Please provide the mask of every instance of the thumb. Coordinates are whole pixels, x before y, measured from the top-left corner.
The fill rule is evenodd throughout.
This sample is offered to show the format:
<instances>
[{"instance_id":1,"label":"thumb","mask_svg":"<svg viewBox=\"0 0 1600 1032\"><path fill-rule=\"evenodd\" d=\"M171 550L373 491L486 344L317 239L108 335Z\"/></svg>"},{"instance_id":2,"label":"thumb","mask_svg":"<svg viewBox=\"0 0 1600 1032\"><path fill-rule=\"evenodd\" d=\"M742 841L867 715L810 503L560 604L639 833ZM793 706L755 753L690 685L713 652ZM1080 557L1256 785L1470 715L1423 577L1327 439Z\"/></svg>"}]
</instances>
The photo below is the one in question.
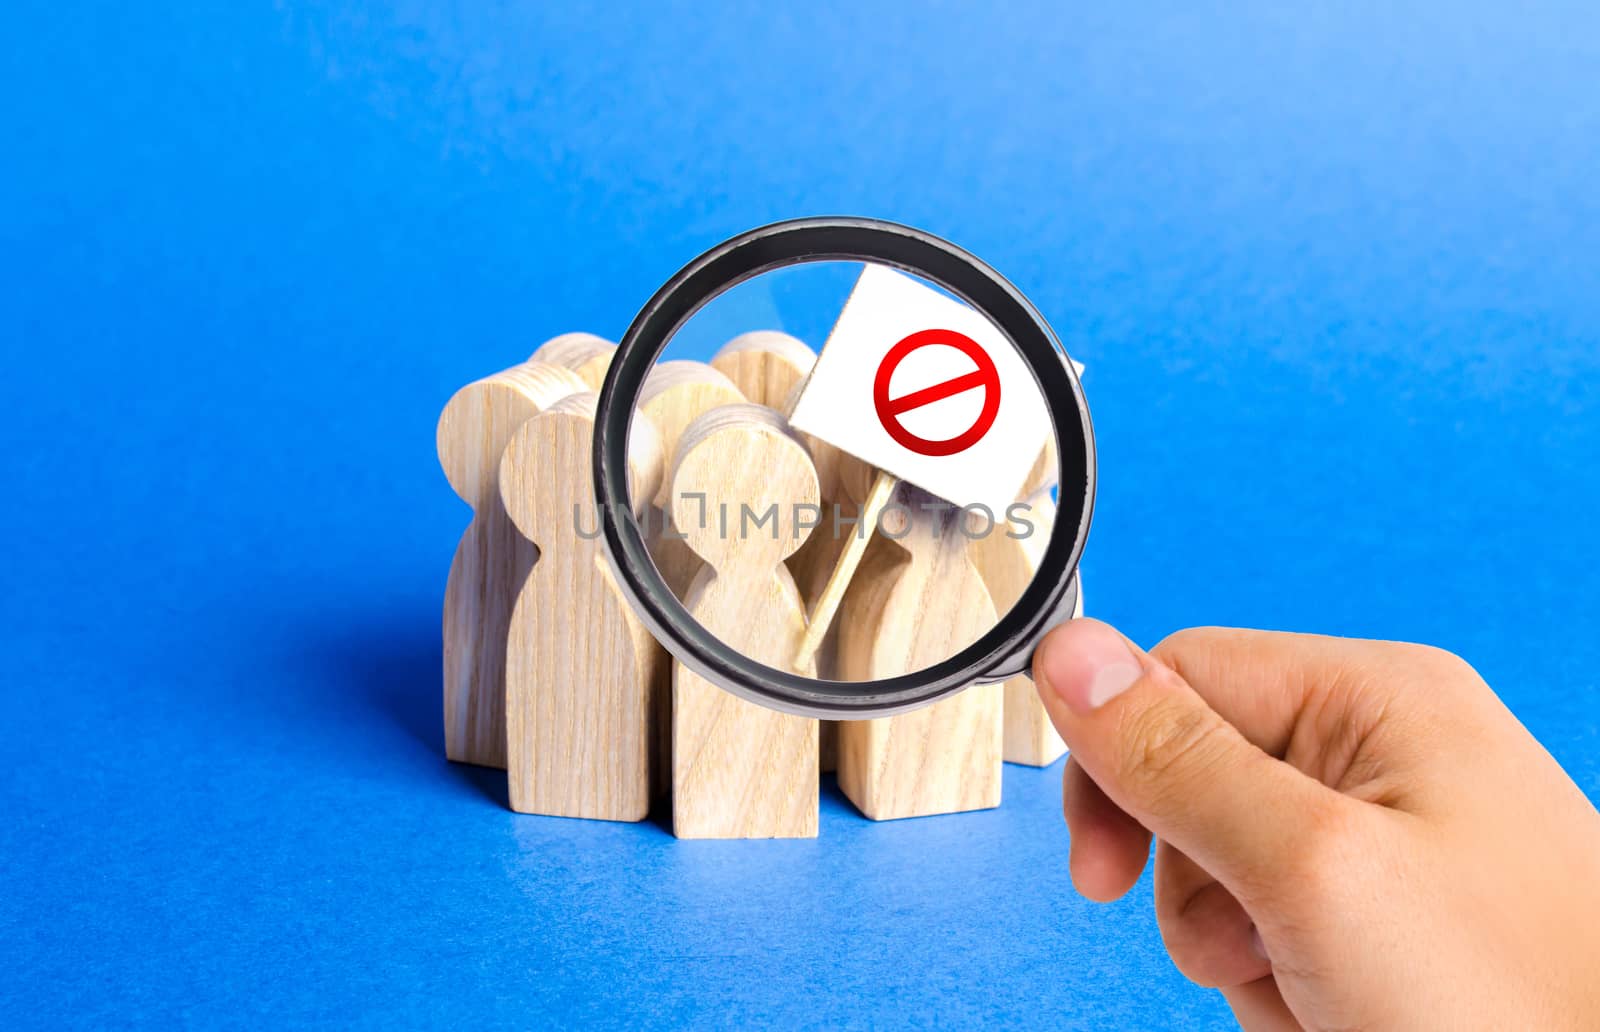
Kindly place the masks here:
<instances>
[{"instance_id":1,"label":"thumb","mask_svg":"<svg viewBox=\"0 0 1600 1032\"><path fill-rule=\"evenodd\" d=\"M1117 807L1231 887L1261 885L1281 873L1303 834L1342 797L1287 764L1267 755L1216 712L1177 672L1135 647L1111 627L1095 620L1077 619L1052 630L1041 643L1034 660L1035 683L1049 715L1079 765Z\"/></svg>"}]
</instances>

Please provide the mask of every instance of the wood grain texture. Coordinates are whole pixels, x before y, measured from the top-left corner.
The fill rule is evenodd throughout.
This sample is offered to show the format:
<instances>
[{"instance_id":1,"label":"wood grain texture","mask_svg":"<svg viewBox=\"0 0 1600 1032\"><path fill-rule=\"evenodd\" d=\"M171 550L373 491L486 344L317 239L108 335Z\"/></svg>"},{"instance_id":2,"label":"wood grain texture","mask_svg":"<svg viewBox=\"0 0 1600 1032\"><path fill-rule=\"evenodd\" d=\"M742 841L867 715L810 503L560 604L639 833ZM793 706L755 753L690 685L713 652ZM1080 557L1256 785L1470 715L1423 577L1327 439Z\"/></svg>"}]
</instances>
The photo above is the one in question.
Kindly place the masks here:
<instances>
[{"instance_id":1,"label":"wood grain texture","mask_svg":"<svg viewBox=\"0 0 1600 1032\"><path fill-rule=\"evenodd\" d=\"M456 392L441 414L436 433L438 457L453 490L473 508L473 517L459 543L450 568L443 609L443 700L446 755L453 761L503 768L506 764L504 665L508 624L518 591L538 556L538 549L516 530L505 511L499 488L499 465L508 441L523 423L567 395L587 389L575 372L556 366L531 361L477 381Z\"/></svg>"},{"instance_id":2,"label":"wood grain texture","mask_svg":"<svg viewBox=\"0 0 1600 1032\"><path fill-rule=\"evenodd\" d=\"M669 518L670 470L674 467L680 438L691 422L718 406L746 403L747 399L726 376L705 363L676 359L656 365L648 375L639 395L638 409L655 427L668 474L649 502L656 508L648 514L646 541L658 570L677 596L683 600L704 562L682 541L682 535Z\"/></svg>"},{"instance_id":3,"label":"wood grain texture","mask_svg":"<svg viewBox=\"0 0 1600 1032\"><path fill-rule=\"evenodd\" d=\"M704 563L689 547L667 511L659 506L651 504L646 506L640 518L642 535L655 565L674 595L681 601L687 600L690 587Z\"/></svg>"},{"instance_id":4,"label":"wood grain texture","mask_svg":"<svg viewBox=\"0 0 1600 1032\"><path fill-rule=\"evenodd\" d=\"M725 344L711 360L711 366L729 378L748 400L783 412L791 394L809 373L816 360L816 353L799 339L778 331L764 330L742 334Z\"/></svg>"},{"instance_id":5,"label":"wood grain texture","mask_svg":"<svg viewBox=\"0 0 1600 1032\"><path fill-rule=\"evenodd\" d=\"M996 525L991 532L969 543L973 563L983 578L999 613L1008 612L1034 577L1054 526L1055 508L1047 488L1038 495L1020 504L1026 508L1011 510L1012 520ZM1032 766L1047 766L1066 752L1066 746L1051 723L1030 677L1020 674L1004 683L1004 760Z\"/></svg>"},{"instance_id":6,"label":"wood grain texture","mask_svg":"<svg viewBox=\"0 0 1600 1032\"><path fill-rule=\"evenodd\" d=\"M816 612L816 604L833 570L836 566L848 538L855 530L860 508L857 503L846 500L841 502L823 502L821 520L799 549L785 561L796 581L807 615ZM815 656L816 676L828 679L838 679L838 651L839 621L835 618L828 627ZM824 720L819 724L819 769L824 773L837 770L838 721Z\"/></svg>"},{"instance_id":7,"label":"wood grain texture","mask_svg":"<svg viewBox=\"0 0 1600 1032\"><path fill-rule=\"evenodd\" d=\"M872 470L869 465L817 437L794 430L807 447L817 471L820 492L824 504L848 500L849 496L843 482L846 466L853 466L858 469ZM775 406L787 416L792 410L806 385L803 379L791 389L781 405Z\"/></svg>"},{"instance_id":8,"label":"wood grain texture","mask_svg":"<svg viewBox=\"0 0 1600 1032\"><path fill-rule=\"evenodd\" d=\"M599 392L616 348L614 343L593 334L577 332L560 335L547 341L535 350L530 360L545 362L567 368L581 376L590 391Z\"/></svg>"},{"instance_id":9,"label":"wood grain texture","mask_svg":"<svg viewBox=\"0 0 1600 1032\"><path fill-rule=\"evenodd\" d=\"M646 416L655 428L668 470L675 466L680 439L690 423L713 408L744 403L748 400L726 376L704 363L685 360L675 360L658 364L647 376L640 392L638 410ZM663 483L650 501L662 507L668 506L671 484Z\"/></svg>"},{"instance_id":10,"label":"wood grain texture","mask_svg":"<svg viewBox=\"0 0 1600 1032\"><path fill-rule=\"evenodd\" d=\"M1010 529L1001 526L993 537L974 543L973 555L1000 613L1007 612L1033 577L1054 527L1055 506L1049 492L1059 479L1059 464L1054 435L1050 433L1024 485L1022 503L1028 506ZM1020 675L1004 683L1005 707L1004 757L1007 762L1045 767L1068 751L1041 704L1031 678ZM1061 355L1080 378L1084 372L1083 365ZM1082 615L1081 579L1075 615ZM1019 540L1008 533L1023 534L1028 526L1032 533Z\"/></svg>"},{"instance_id":11,"label":"wood grain texture","mask_svg":"<svg viewBox=\"0 0 1600 1032\"><path fill-rule=\"evenodd\" d=\"M671 673L665 654L634 615L612 577L595 530L591 465L595 394L572 395L526 422L514 435L501 462L500 483L507 511L517 527L543 550L518 599L509 626L506 666L508 776L511 808L519 812L628 821L643 819L649 811L658 741L656 723ZM635 417L629 451L631 499L649 498L656 491L662 472L661 450L647 419Z\"/></svg>"},{"instance_id":12,"label":"wood grain texture","mask_svg":"<svg viewBox=\"0 0 1600 1032\"><path fill-rule=\"evenodd\" d=\"M706 562L691 588L687 608L704 627L741 653L772 666L788 662L805 630L801 597L783 560L805 538L794 517L796 503L815 505L819 493L809 456L776 411L755 404L717 408L691 424L681 438L672 489L675 521L686 529L689 546ZM818 722L811 719L778 712L733 696L677 662L673 666L673 818L675 835L687 838L815 837L818 823Z\"/></svg>"},{"instance_id":13,"label":"wood grain texture","mask_svg":"<svg viewBox=\"0 0 1600 1032\"><path fill-rule=\"evenodd\" d=\"M808 616L811 622L793 664L797 668L814 664L816 654L827 631L832 627L836 610L841 603L856 570L873 538L881 514L890 501L898 482L891 474L879 470L872 486L860 506L859 524L849 536L845 537L836 564L830 573Z\"/></svg>"},{"instance_id":14,"label":"wood grain texture","mask_svg":"<svg viewBox=\"0 0 1600 1032\"><path fill-rule=\"evenodd\" d=\"M899 540L877 535L840 608L840 673L847 680L877 679L924 668L957 653L992 627L996 619L993 602L968 553L967 541L953 513L931 513L920 507L933 500L910 485L901 485L882 525L888 534L905 534ZM989 808L1000 804L1003 721L1002 686L978 684L928 707L895 717L843 722L840 727L838 770L840 788L866 816L878 820Z\"/></svg>"}]
</instances>

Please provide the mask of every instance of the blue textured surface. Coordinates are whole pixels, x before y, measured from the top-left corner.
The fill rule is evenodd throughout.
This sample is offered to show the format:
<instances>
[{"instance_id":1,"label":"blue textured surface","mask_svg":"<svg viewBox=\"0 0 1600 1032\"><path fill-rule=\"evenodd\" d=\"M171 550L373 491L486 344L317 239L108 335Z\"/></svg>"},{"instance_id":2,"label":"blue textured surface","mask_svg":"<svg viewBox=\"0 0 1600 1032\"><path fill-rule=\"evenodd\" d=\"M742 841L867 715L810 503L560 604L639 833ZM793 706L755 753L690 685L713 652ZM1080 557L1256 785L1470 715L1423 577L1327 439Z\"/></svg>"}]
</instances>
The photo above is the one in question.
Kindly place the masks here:
<instances>
[{"instance_id":1,"label":"blue textured surface","mask_svg":"<svg viewBox=\"0 0 1600 1032\"><path fill-rule=\"evenodd\" d=\"M143 1022L524 1025L546 1022L1203 1027L1228 1020L1218 997L1187 985L1164 958L1144 882L1122 905L1094 908L1069 891L1058 772L1008 769L999 812L872 826L832 797L814 843L676 843L658 825L610 826L508 814L502 779L441 760L438 613L446 569L467 514L436 469L433 422L451 390L569 328L619 334L635 308L680 262L734 231L795 213L863 212L919 224L981 253L1031 295L1089 370L1103 478L1086 568L1090 608L1147 642L1190 622L1218 622L1428 640L1472 659L1592 797L1600 793L1595 511L1600 440L1600 16L1592 3L1131 3L1100 11L842 3L750 14L676 3L633 14L587 5L225 3L209 14L12 0L0 49L0 289L4 704L0 735L0 1011L11 1028Z\"/></svg>"}]
</instances>

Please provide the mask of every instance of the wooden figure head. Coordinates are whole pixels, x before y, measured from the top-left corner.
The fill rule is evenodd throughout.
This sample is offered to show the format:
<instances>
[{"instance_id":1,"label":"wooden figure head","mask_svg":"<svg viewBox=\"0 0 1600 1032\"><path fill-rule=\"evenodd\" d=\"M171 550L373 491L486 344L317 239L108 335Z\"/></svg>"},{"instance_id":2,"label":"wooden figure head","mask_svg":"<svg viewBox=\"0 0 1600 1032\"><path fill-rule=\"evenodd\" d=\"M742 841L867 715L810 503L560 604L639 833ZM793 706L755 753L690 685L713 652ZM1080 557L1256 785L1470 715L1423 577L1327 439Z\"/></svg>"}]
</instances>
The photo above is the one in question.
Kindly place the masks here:
<instances>
[{"instance_id":1,"label":"wooden figure head","mask_svg":"<svg viewBox=\"0 0 1600 1032\"><path fill-rule=\"evenodd\" d=\"M764 330L742 334L725 344L711 360L712 367L725 374L751 402L782 410L792 392L809 373L816 360L816 354L806 344L787 334L776 331Z\"/></svg>"},{"instance_id":2,"label":"wooden figure head","mask_svg":"<svg viewBox=\"0 0 1600 1032\"><path fill-rule=\"evenodd\" d=\"M817 477L807 450L776 411L759 405L741 404L720 407L696 419L682 435L672 478L673 522L692 549L717 570L774 568L803 543L820 500Z\"/></svg>"},{"instance_id":3,"label":"wooden figure head","mask_svg":"<svg viewBox=\"0 0 1600 1032\"><path fill-rule=\"evenodd\" d=\"M747 402L746 398L729 378L707 364L686 360L662 362L650 372L643 385L638 402L638 409L648 417L658 433L665 460L669 469L675 462L681 436L690 423L713 408ZM670 492L670 478L664 478L653 500L656 505L666 507Z\"/></svg>"},{"instance_id":4,"label":"wooden figure head","mask_svg":"<svg viewBox=\"0 0 1600 1032\"><path fill-rule=\"evenodd\" d=\"M500 484L505 506L516 526L548 552L556 542L592 536L598 525L592 477L592 450L597 394L585 392L569 395L523 425L512 438L501 465ZM629 432L629 501L637 516L657 490L662 475L663 461L659 440L649 420L636 412Z\"/></svg>"},{"instance_id":5,"label":"wooden figure head","mask_svg":"<svg viewBox=\"0 0 1600 1032\"><path fill-rule=\"evenodd\" d=\"M585 382L573 371L557 365L530 361L464 386L450 399L441 415L436 438L439 458L447 479L458 495L478 511L491 501L497 489L500 459L513 434L525 421L552 406L562 398L587 389Z\"/></svg>"},{"instance_id":6,"label":"wooden figure head","mask_svg":"<svg viewBox=\"0 0 1600 1032\"><path fill-rule=\"evenodd\" d=\"M560 335L547 341L534 351L531 360L542 361L568 368L582 377L589 390L599 391L616 348L614 343L592 334L577 332Z\"/></svg>"}]
</instances>

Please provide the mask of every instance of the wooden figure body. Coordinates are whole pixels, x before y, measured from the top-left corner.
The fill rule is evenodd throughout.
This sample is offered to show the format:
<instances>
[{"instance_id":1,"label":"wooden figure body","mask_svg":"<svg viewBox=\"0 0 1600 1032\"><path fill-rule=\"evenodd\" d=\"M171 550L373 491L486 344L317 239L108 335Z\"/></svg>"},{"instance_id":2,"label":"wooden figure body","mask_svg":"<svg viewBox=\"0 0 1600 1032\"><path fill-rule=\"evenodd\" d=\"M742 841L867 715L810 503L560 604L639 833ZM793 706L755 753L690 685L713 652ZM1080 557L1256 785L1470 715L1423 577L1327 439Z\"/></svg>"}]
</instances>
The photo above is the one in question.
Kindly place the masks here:
<instances>
[{"instance_id":1,"label":"wooden figure body","mask_svg":"<svg viewBox=\"0 0 1600 1032\"><path fill-rule=\"evenodd\" d=\"M473 516L456 550L447 582L443 615L443 697L446 754L450 760L500 768L506 765L504 670L508 621L517 596L539 550L515 529L505 511L499 488L500 459L514 432L526 421L567 395L587 389L577 374L558 366L529 361L463 387L447 403L437 427L437 449L442 467L455 492L473 508Z\"/></svg>"},{"instance_id":2,"label":"wooden figure body","mask_svg":"<svg viewBox=\"0 0 1600 1032\"><path fill-rule=\"evenodd\" d=\"M929 511L925 506L942 504L915 488L900 483L883 521L883 531L870 545L838 612L840 678L850 680L880 679L924 668L950 657L985 634L996 622L995 608L982 579L970 561L960 510ZM838 764L839 786L867 817L879 820L990 808L1000 804L1003 707L1001 685L976 685L924 708L893 717L840 723Z\"/></svg>"},{"instance_id":3,"label":"wooden figure body","mask_svg":"<svg viewBox=\"0 0 1600 1032\"><path fill-rule=\"evenodd\" d=\"M835 501L824 499L820 506L822 510L817 525L795 553L785 562L794 577L809 619L848 538L856 529L861 506L846 498ZM818 676L829 679L838 677L838 654L839 622L836 618L829 627L812 661ZM837 771L838 720L822 720L819 726L819 770L826 773Z\"/></svg>"},{"instance_id":4,"label":"wooden figure body","mask_svg":"<svg viewBox=\"0 0 1600 1032\"><path fill-rule=\"evenodd\" d=\"M614 343L592 334L576 332L553 337L535 350L530 360L545 362L567 368L578 374L585 382L588 390L599 392L616 348Z\"/></svg>"},{"instance_id":5,"label":"wooden figure body","mask_svg":"<svg viewBox=\"0 0 1600 1032\"><path fill-rule=\"evenodd\" d=\"M638 409L656 428L667 472L674 468L679 441L685 430L696 418L719 406L746 403L746 398L726 376L702 362L675 360L658 364L648 375L640 393ZM643 515L643 530L655 564L678 599L683 600L702 562L684 543L681 531L671 524L668 497L671 487L666 478L650 501L652 508Z\"/></svg>"},{"instance_id":6,"label":"wooden figure body","mask_svg":"<svg viewBox=\"0 0 1600 1032\"><path fill-rule=\"evenodd\" d=\"M987 534L970 542L972 561L981 574L999 613L1008 612L1034 577L1053 529L1055 510L1048 485L1019 508L1011 510L1011 519L996 523ZM1004 759L1009 762L1042 767L1050 764L1066 752L1066 746L1050 721L1031 678L1023 674L1004 682Z\"/></svg>"},{"instance_id":7,"label":"wooden figure body","mask_svg":"<svg viewBox=\"0 0 1600 1032\"><path fill-rule=\"evenodd\" d=\"M1014 605L1035 574L1054 528L1055 508L1050 491L1060 478L1054 435L1048 436L1023 488L1021 504L1027 508L1000 514L991 534L973 542L972 557L990 591L998 612L1004 614ZM1048 717L1030 676L1020 675L1004 682L1004 761L1042 767L1060 758L1068 750ZM1081 377L1085 367L1064 357ZM1076 616L1082 613L1081 579Z\"/></svg>"},{"instance_id":8,"label":"wooden figure body","mask_svg":"<svg viewBox=\"0 0 1600 1032\"><path fill-rule=\"evenodd\" d=\"M834 465L830 471L833 495L822 493L816 530L788 561L809 607L816 602L851 535L856 531L860 505L876 471L855 457L834 451ZM813 446L828 447L825 443L797 434L810 450ZM830 664L820 661L820 668L826 677ZM819 489L823 483L819 469ZM833 638L833 629L829 628L829 639Z\"/></svg>"},{"instance_id":9,"label":"wooden figure body","mask_svg":"<svg viewBox=\"0 0 1600 1032\"><path fill-rule=\"evenodd\" d=\"M673 485L675 523L686 528L688 546L707 563L694 579L686 604L695 619L729 646L767 665L786 667L805 631L805 616L799 593L783 560L805 538L794 517L796 504L816 504L818 486L808 454L778 413L762 406L743 404L716 409L692 423L681 438ZM818 823L818 721L766 708L732 695L680 664L673 664L673 806L675 835L687 838L815 837Z\"/></svg>"},{"instance_id":10,"label":"wooden figure body","mask_svg":"<svg viewBox=\"0 0 1600 1032\"><path fill-rule=\"evenodd\" d=\"M786 561L801 591L809 617L843 551L861 508L846 489L846 481L860 480L864 484L870 483L873 473L872 468L853 456L811 435L797 434L810 451L817 474L821 499L817 526L801 547ZM838 623L835 619L828 628L814 659L820 677L837 677ZM833 772L837 769L838 721L821 721L819 732L819 765L822 772ZM779 408L787 414L804 384L803 378L792 387Z\"/></svg>"},{"instance_id":11,"label":"wooden figure body","mask_svg":"<svg viewBox=\"0 0 1600 1032\"><path fill-rule=\"evenodd\" d=\"M644 819L649 809L659 729L655 726L670 670L664 652L638 620L614 580L603 554L594 507L591 463L595 394L572 394L522 426L507 447L500 472L502 494L510 517L543 551L512 611L505 664L510 807L519 812L628 821ZM631 498L641 499L653 496L661 475L660 448L648 420L635 416L629 450Z\"/></svg>"}]
</instances>

